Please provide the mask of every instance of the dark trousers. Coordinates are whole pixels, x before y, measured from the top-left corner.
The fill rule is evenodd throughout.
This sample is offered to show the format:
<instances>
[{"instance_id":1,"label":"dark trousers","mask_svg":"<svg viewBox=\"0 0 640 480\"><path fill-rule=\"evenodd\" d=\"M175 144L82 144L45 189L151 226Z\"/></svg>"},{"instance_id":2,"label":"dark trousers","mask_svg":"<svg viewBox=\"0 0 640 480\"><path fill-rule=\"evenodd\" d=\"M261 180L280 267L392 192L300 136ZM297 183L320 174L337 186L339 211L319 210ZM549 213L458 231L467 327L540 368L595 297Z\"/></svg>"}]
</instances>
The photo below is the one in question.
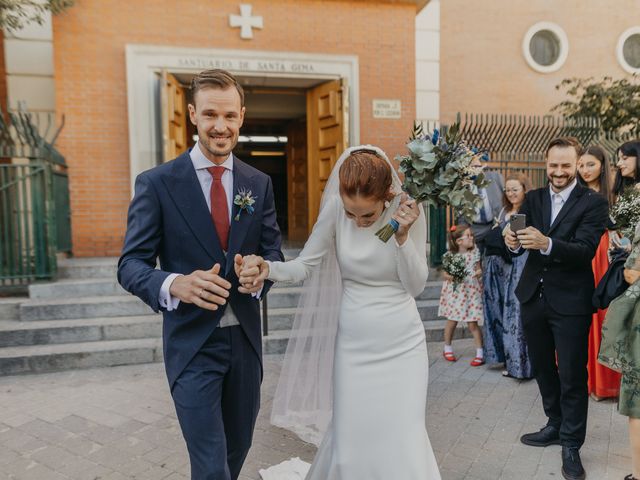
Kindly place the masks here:
<instances>
[{"instance_id":1,"label":"dark trousers","mask_svg":"<svg viewBox=\"0 0 640 480\"><path fill-rule=\"evenodd\" d=\"M259 359L239 325L222 328L217 328L174 383L172 394L178 418L190 457L192 480L236 480L249 450L260 403L261 368Z\"/></svg>"},{"instance_id":2,"label":"dark trousers","mask_svg":"<svg viewBox=\"0 0 640 480\"><path fill-rule=\"evenodd\" d=\"M562 446L580 447L584 442L586 431L588 406L587 371L589 330L592 317L588 315L578 315L570 316L557 314L546 300L542 286L533 299L521 306L522 321L534 375L540 389L544 411L548 418L548 424L559 429Z\"/></svg>"}]
</instances>

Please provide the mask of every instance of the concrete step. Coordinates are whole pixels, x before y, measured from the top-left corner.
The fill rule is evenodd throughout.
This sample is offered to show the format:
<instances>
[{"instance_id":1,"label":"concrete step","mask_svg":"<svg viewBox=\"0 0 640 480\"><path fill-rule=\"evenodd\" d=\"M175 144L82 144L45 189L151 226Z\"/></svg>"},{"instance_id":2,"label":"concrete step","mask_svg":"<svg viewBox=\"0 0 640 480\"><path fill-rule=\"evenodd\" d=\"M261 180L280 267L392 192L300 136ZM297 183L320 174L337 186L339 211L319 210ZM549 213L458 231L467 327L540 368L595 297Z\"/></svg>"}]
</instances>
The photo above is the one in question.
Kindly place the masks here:
<instances>
[{"instance_id":1,"label":"concrete step","mask_svg":"<svg viewBox=\"0 0 640 480\"><path fill-rule=\"evenodd\" d=\"M30 300L20 304L20 320L25 321L58 320L109 317L119 317L143 315L154 315L153 310L136 297L131 295L119 295L115 296L99 296L80 298L71 298Z\"/></svg>"},{"instance_id":2,"label":"concrete step","mask_svg":"<svg viewBox=\"0 0 640 480\"><path fill-rule=\"evenodd\" d=\"M28 297L9 297L5 298L0 298L0 320L19 320L20 310L19 308L20 304L28 300Z\"/></svg>"},{"instance_id":3,"label":"concrete step","mask_svg":"<svg viewBox=\"0 0 640 480\"><path fill-rule=\"evenodd\" d=\"M440 280L431 280L426 283L425 290L418 296L416 300L439 300L443 282Z\"/></svg>"},{"instance_id":4,"label":"concrete step","mask_svg":"<svg viewBox=\"0 0 640 480\"><path fill-rule=\"evenodd\" d=\"M115 278L88 278L84 279L66 279L50 282L34 283L29 286L29 298L33 300L84 297L129 295L118 283ZM297 306L302 289L300 284L281 286L276 284L269 292L269 306L275 308ZM424 292L417 298L421 300L438 299L442 286L442 281L428 281ZM2 312L2 303L0 303L0 315Z\"/></svg>"},{"instance_id":5,"label":"concrete step","mask_svg":"<svg viewBox=\"0 0 640 480\"><path fill-rule=\"evenodd\" d=\"M69 344L10 347L0 349L0 375L13 375L49 372L85 368L105 367L156 362L162 361L162 341L158 339L136 339L130 340L101 341Z\"/></svg>"},{"instance_id":6,"label":"concrete step","mask_svg":"<svg viewBox=\"0 0 640 480\"><path fill-rule=\"evenodd\" d=\"M90 257L88 258L79 258L61 259L58 263L58 273L57 275L59 279L76 279L99 278L116 278L117 265L118 257Z\"/></svg>"},{"instance_id":7,"label":"concrete step","mask_svg":"<svg viewBox=\"0 0 640 480\"><path fill-rule=\"evenodd\" d=\"M94 296L105 296L126 295L127 293L117 282L114 276L110 278L97 278L67 279L59 280L54 282L36 283L29 285L29 298L35 300L41 299L58 298L87 297Z\"/></svg>"},{"instance_id":8,"label":"concrete step","mask_svg":"<svg viewBox=\"0 0 640 480\"><path fill-rule=\"evenodd\" d=\"M277 309L279 308L296 307L299 301L300 295L303 291L303 289L300 285L296 286L278 286L277 284L269 291L268 298L268 305L270 309L273 308ZM425 290L418 296L416 300L439 300L442 285L442 281L429 281L426 285Z\"/></svg>"},{"instance_id":9,"label":"concrete step","mask_svg":"<svg viewBox=\"0 0 640 480\"><path fill-rule=\"evenodd\" d=\"M7 321L0 321L0 347L9 347L35 345L46 345L81 342L119 340L142 338L161 338L162 332L162 317L158 315L145 315L143 316L121 317L45 321L35 322Z\"/></svg>"},{"instance_id":10,"label":"concrete step","mask_svg":"<svg viewBox=\"0 0 640 480\"><path fill-rule=\"evenodd\" d=\"M84 258L74 258L60 259L58 262L58 279L77 279L100 278L116 278L118 257L88 257ZM289 260L297 257L302 249L296 248L287 248L282 250L286 260Z\"/></svg>"},{"instance_id":11,"label":"concrete step","mask_svg":"<svg viewBox=\"0 0 640 480\"><path fill-rule=\"evenodd\" d=\"M269 291L267 298L268 310L292 307L297 307L303 288L300 286L280 286L274 285Z\"/></svg>"},{"instance_id":12,"label":"concrete step","mask_svg":"<svg viewBox=\"0 0 640 480\"><path fill-rule=\"evenodd\" d=\"M441 267L429 267L429 280L432 281L443 281L444 279L444 273Z\"/></svg>"},{"instance_id":13,"label":"concrete step","mask_svg":"<svg viewBox=\"0 0 640 480\"><path fill-rule=\"evenodd\" d=\"M269 335L263 338L263 354L285 354L287 345L290 336L290 330L278 330L269 333ZM445 320L432 320L430 321L424 321L426 340L428 342L439 342L444 340L444 332ZM460 323L454 332L454 339L469 338L473 338L468 329Z\"/></svg>"},{"instance_id":14,"label":"concrete step","mask_svg":"<svg viewBox=\"0 0 640 480\"><path fill-rule=\"evenodd\" d=\"M287 331L291 329L297 308L298 307L271 308L271 303L269 303L268 320L269 331ZM439 300L417 300L416 302L420 316L423 322L430 322L439 319L437 315Z\"/></svg>"}]
</instances>

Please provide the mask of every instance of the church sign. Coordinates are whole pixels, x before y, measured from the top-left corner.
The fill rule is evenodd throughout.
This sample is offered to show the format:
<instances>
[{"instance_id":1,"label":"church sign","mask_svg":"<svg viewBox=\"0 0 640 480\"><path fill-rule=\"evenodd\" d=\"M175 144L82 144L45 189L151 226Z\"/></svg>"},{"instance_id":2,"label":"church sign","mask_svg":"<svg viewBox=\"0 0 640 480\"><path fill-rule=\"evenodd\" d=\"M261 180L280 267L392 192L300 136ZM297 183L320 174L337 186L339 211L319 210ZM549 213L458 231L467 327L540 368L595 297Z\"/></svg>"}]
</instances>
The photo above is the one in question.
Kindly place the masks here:
<instances>
[{"instance_id":1,"label":"church sign","mask_svg":"<svg viewBox=\"0 0 640 480\"><path fill-rule=\"evenodd\" d=\"M208 57L183 57L178 60L179 67L193 69L206 69L219 68L235 72L279 73L304 74L322 73L323 68L312 62L303 62L283 60L264 60L242 59L219 59Z\"/></svg>"}]
</instances>

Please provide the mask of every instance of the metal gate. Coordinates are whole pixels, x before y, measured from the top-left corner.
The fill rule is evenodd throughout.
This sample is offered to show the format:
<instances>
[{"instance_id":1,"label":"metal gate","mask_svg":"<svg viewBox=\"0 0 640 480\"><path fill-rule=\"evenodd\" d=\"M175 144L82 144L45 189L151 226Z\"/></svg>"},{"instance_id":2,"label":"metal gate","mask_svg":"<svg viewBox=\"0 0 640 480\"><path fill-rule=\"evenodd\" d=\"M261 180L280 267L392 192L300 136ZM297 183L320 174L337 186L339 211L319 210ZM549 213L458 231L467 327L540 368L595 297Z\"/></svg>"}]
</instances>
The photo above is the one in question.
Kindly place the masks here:
<instances>
[{"instance_id":1,"label":"metal gate","mask_svg":"<svg viewBox=\"0 0 640 480\"><path fill-rule=\"evenodd\" d=\"M69 198L67 168L63 157L52 147L63 125L54 128L52 116L47 117L42 121L30 113L18 112L0 116L0 290L22 288L35 280L52 278L56 271L56 252L71 250Z\"/></svg>"}]
</instances>

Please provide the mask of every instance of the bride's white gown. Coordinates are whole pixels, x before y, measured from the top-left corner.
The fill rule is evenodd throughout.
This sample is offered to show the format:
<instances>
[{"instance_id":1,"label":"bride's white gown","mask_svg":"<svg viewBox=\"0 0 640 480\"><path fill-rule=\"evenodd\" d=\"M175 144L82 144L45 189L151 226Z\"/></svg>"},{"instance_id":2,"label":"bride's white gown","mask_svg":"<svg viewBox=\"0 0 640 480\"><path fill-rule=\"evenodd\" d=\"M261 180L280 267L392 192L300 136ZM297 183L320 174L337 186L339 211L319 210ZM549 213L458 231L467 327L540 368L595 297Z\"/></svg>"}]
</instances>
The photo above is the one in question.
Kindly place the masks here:
<instances>
[{"instance_id":1,"label":"bride's white gown","mask_svg":"<svg viewBox=\"0 0 640 480\"><path fill-rule=\"evenodd\" d=\"M371 227L360 228L346 216L339 196L324 208L308 241L297 259L287 262L270 264L270 279L277 281L299 281L307 277L311 268L319 263L331 242L336 242L336 252L344 287L335 349L333 419L307 475L306 480L440 480L440 475L425 426L425 413L428 377L428 361L424 329L413 297L421 293L427 280L428 270L424 245L418 245L410 238L399 248L393 238L387 243L382 242L373 234L390 220L397 199ZM298 459L259 472L265 480L298 479L304 478Z\"/></svg>"}]
</instances>

